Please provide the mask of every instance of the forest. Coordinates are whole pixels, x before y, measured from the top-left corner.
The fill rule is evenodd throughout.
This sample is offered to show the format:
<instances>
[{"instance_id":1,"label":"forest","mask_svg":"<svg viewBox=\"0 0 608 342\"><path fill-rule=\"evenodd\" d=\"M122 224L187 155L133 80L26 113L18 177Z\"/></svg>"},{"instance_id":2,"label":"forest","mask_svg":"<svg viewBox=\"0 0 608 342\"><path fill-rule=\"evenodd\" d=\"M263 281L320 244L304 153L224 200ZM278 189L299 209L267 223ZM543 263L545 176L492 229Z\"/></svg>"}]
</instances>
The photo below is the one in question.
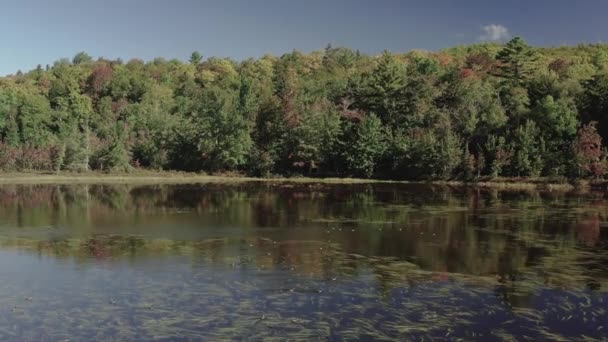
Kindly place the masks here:
<instances>
[{"instance_id":1,"label":"forest","mask_svg":"<svg viewBox=\"0 0 608 342\"><path fill-rule=\"evenodd\" d=\"M194 51L188 62L158 58L151 61L94 59L85 52L44 66L0 78L0 170L6 172L34 171L45 172L78 171L128 172L139 169L174 170L214 174L231 172L261 177L274 176L349 177L403 180L472 180L484 177L560 177L570 179L600 179L608 170L607 153L601 144L608 136L608 45L597 44L557 47L532 47L519 36L504 44L481 43L433 52L417 50L401 54L386 52L373 57L347 48L330 46L307 54L295 50L278 57L270 55L239 61L226 58L205 57Z\"/></svg>"}]
</instances>

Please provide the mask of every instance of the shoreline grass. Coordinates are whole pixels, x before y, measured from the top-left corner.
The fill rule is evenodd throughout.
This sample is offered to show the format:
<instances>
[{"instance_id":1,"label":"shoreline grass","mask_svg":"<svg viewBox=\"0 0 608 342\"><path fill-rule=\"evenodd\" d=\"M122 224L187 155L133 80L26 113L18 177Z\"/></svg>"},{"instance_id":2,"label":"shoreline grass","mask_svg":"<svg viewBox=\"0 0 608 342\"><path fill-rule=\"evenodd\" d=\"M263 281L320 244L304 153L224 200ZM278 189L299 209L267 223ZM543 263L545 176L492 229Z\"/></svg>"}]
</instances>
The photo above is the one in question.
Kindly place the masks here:
<instances>
[{"instance_id":1,"label":"shoreline grass","mask_svg":"<svg viewBox=\"0 0 608 342\"><path fill-rule=\"evenodd\" d=\"M21 184L93 184L116 183L151 184L221 183L241 183L252 182L275 183L297 183L350 184L384 183L391 184L427 184L445 186L481 188L489 188L503 190L538 190L561 191L586 190L607 190L608 181L577 181L573 183L563 179L541 178L485 178L474 181L411 181L331 177L327 178L301 177L270 177L266 178L245 176L240 174L224 174L212 175L195 173L168 171L153 171L139 170L131 173L63 172L59 173L29 172L0 173L0 185Z\"/></svg>"},{"instance_id":2,"label":"shoreline grass","mask_svg":"<svg viewBox=\"0 0 608 342\"><path fill-rule=\"evenodd\" d=\"M55 174L51 173L23 172L25 173L0 173L0 184L41 184L104 183L162 183L169 184L173 183L177 184L182 183L219 183L223 182L230 183L253 182L284 183L312 183L345 184L380 183L410 183L405 181L380 180L372 179L345 178L279 177L272 177L266 178L256 177L252 177L236 174L223 174L215 175L201 174L197 173L161 171L162 172L150 171L140 171L132 173L98 173L92 172L76 173L64 172Z\"/></svg>"}]
</instances>

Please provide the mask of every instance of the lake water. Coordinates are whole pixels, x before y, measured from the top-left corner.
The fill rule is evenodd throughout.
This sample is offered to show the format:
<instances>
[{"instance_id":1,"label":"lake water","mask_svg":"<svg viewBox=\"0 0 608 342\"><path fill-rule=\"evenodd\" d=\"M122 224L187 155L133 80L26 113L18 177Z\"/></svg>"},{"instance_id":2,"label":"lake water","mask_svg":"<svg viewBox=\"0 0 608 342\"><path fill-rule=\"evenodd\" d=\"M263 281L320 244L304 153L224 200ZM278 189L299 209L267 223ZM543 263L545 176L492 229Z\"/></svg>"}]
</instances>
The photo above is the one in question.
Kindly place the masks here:
<instances>
[{"instance_id":1,"label":"lake water","mask_svg":"<svg viewBox=\"0 0 608 342\"><path fill-rule=\"evenodd\" d=\"M386 184L290 184L246 183L236 184L166 185L0 185L0 341L259 340L273 338L280 340L515 340L604 339L608 334L608 225L608 201L603 193L578 194L461 189L433 186Z\"/></svg>"}]
</instances>

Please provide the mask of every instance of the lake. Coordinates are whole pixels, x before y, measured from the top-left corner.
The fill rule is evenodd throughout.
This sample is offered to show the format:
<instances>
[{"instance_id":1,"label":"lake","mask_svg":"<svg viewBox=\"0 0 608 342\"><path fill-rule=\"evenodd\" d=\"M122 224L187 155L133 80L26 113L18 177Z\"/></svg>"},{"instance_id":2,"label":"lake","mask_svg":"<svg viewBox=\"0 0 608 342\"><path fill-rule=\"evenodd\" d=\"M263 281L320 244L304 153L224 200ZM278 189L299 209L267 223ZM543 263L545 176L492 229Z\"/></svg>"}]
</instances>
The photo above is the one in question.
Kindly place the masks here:
<instances>
[{"instance_id":1,"label":"lake","mask_svg":"<svg viewBox=\"0 0 608 342\"><path fill-rule=\"evenodd\" d=\"M121 184L89 185L0 185L0 341L263 340L431 340L537 340L604 339L608 334L608 205L605 194L526 191L503 191L402 184L302 184L253 182L228 184L137 185Z\"/></svg>"}]
</instances>

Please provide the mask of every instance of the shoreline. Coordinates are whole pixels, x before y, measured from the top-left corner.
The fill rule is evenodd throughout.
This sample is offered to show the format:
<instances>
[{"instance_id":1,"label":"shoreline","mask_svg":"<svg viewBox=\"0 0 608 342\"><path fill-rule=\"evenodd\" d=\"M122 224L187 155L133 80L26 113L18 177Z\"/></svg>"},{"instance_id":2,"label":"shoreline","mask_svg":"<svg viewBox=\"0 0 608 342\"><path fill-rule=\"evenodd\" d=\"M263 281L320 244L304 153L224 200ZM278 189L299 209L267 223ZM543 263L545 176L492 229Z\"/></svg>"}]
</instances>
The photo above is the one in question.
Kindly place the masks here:
<instances>
[{"instance_id":1,"label":"shoreline","mask_svg":"<svg viewBox=\"0 0 608 342\"><path fill-rule=\"evenodd\" d=\"M605 191L607 189L608 181L591 181L581 180L574 183L567 182L563 180L557 181L547 178L504 178L492 179L486 178L475 181L412 181L330 177L326 178L302 177L271 177L265 178L240 175L212 175L182 172L171 172L140 171L132 173L71 173L67 172L58 174L30 172L18 173L0 173L0 185L68 184L109 184L113 183L134 184L177 184L200 183L240 183L251 182L274 183L295 183L350 184L422 184L446 186L496 189L501 190L537 190L562 191L585 190Z\"/></svg>"},{"instance_id":2,"label":"shoreline","mask_svg":"<svg viewBox=\"0 0 608 342\"><path fill-rule=\"evenodd\" d=\"M406 181L400 181L369 179L349 178L323 178L301 177L270 177L266 178L258 177L252 177L241 175L212 175L192 173L164 172L157 172L117 173L113 174L95 173L61 173L57 174L41 173L12 173L6 174L0 173L0 185L21 184L99 184L107 183L164 184L211 183L235 183L256 182L279 183L312 183L345 184L386 183L413 183Z\"/></svg>"}]
</instances>

